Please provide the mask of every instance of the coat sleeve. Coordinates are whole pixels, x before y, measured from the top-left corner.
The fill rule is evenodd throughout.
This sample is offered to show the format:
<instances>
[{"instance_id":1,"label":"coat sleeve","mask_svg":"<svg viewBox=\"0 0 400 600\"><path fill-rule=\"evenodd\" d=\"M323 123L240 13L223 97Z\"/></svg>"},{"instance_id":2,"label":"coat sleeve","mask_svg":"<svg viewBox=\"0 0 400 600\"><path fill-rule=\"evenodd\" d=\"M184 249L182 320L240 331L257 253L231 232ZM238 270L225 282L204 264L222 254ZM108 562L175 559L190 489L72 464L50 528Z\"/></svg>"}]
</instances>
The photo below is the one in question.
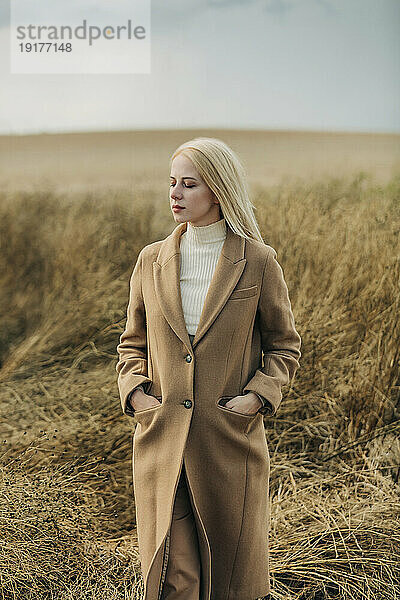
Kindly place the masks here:
<instances>
[{"instance_id":1,"label":"coat sleeve","mask_svg":"<svg viewBox=\"0 0 400 600\"><path fill-rule=\"evenodd\" d=\"M148 376L147 363L146 315L142 292L142 250L138 257L130 279L130 285L129 300L127 308L127 316L125 329L121 335L117 349L119 359L116 365L116 370L118 374L118 386L123 414L133 415L133 410L128 401L128 397L135 388L142 384L150 384L151 380Z\"/></svg>"},{"instance_id":2,"label":"coat sleeve","mask_svg":"<svg viewBox=\"0 0 400 600\"><path fill-rule=\"evenodd\" d=\"M243 389L243 392L253 391L263 397L269 406L265 413L271 416L275 415L282 400L282 393L281 388L291 382L299 366L301 338L296 329L287 287L282 268L276 258L277 253L271 246L264 267L258 309L259 322L263 355L263 366L257 369L252 377Z\"/></svg>"}]
</instances>

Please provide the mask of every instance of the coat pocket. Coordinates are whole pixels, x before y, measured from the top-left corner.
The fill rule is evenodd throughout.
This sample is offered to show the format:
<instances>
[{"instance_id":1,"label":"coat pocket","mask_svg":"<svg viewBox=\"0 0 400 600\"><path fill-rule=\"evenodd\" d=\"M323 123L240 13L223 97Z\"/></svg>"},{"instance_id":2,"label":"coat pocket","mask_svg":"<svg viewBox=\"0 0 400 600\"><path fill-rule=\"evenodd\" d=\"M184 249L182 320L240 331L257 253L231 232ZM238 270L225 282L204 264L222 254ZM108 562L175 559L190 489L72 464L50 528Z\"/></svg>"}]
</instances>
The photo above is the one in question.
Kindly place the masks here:
<instances>
[{"instance_id":1,"label":"coat pocket","mask_svg":"<svg viewBox=\"0 0 400 600\"><path fill-rule=\"evenodd\" d=\"M135 409L134 416L140 415L144 413L147 413L152 411L157 410L161 407L162 403L162 396L152 396L155 398L159 401L159 405L155 405L144 409L136 410Z\"/></svg>"},{"instance_id":2,"label":"coat pocket","mask_svg":"<svg viewBox=\"0 0 400 600\"><path fill-rule=\"evenodd\" d=\"M228 413L249 419L251 419L257 416L258 412L249 414L247 413L242 413L234 409L225 406L225 405L230 399L235 397L235 395L230 395L232 396L222 396L218 398L216 404L219 409Z\"/></svg>"},{"instance_id":3,"label":"coat pocket","mask_svg":"<svg viewBox=\"0 0 400 600\"><path fill-rule=\"evenodd\" d=\"M256 295L258 290L258 285L254 285L250 287L235 289L231 294L229 297L229 300L241 299L246 298L252 297Z\"/></svg>"}]
</instances>

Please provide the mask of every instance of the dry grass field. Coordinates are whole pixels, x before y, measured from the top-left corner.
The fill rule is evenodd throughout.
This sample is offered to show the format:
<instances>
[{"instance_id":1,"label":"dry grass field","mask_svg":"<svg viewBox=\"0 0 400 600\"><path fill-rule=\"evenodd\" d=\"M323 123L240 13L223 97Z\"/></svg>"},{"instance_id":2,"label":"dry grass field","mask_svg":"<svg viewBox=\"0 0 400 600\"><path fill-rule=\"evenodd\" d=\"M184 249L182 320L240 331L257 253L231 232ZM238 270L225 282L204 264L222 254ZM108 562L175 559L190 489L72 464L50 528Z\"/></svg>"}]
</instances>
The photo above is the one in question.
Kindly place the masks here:
<instances>
[{"instance_id":1,"label":"dry grass field","mask_svg":"<svg viewBox=\"0 0 400 600\"><path fill-rule=\"evenodd\" d=\"M133 420L122 415L116 382L116 344L124 327L130 274L141 247L168 234L175 225L168 206L168 153L189 135L175 132L167 142L139 144L120 163L106 144L92 145L86 161L75 136L58 137L59 154L43 150L44 136L22 149L20 138L12 141L15 162L6 185L7 168L0 173L5 185L0 193L0 413L0 600L140 600L142 587L136 536L131 464ZM252 194L264 240L276 249L288 284L297 328L303 340L301 366L291 389L287 389L277 417L264 419L271 459L271 561L273 600L395 600L400 598L400 183L398 140L379 165L379 148L340 169L351 143L331 161L329 173L323 167L324 158L307 159L295 144L286 153L300 162L286 165L271 153L251 155L254 140L219 134L246 159ZM278 153L290 143L277 137ZM48 170L49 187L38 178ZM115 178L107 177L115 167Z\"/></svg>"},{"instance_id":2,"label":"dry grass field","mask_svg":"<svg viewBox=\"0 0 400 600\"><path fill-rule=\"evenodd\" d=\"M299 179L312 183L322 177L351 176L362 170L381 184L400 172L400 134L390 134L284 131L199 130L161 130L157 131L129 131L7 136L0 136L0 189L9 191L26 190L62 192L68 194L90 190L104 192L118 189L131 191L160 189L168 181L169 173L168 158L179 144L198 135L203 135L221 138L233 147L243 159L250 184L256 189L267 186L294 183Z\"/></svg>"}]
</instances>

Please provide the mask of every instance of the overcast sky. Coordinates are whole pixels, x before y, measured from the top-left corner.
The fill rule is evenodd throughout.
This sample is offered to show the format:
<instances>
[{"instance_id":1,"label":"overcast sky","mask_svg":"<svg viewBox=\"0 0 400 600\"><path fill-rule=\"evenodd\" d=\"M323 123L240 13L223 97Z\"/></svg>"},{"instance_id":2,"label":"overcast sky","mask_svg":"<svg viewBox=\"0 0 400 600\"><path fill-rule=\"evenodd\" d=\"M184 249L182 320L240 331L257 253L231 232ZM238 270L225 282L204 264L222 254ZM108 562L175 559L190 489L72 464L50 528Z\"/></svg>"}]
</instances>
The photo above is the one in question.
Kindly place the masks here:
<instances>
[{"instance_id":1,"label":"overcast sky","mask_svg":"<svg viewBox=\"0 0 400 600\"><path fill-rule=\"evenodd\" d=\"M62 131L201 127L400 132L400 0L153 0L151 4L151 74L103 75L10 75L9 56L9 12L2 0L0 11L0 133L29 133ZM96 0L80 0L81 4L96 7Z\"/></svg>"}]
</instances>

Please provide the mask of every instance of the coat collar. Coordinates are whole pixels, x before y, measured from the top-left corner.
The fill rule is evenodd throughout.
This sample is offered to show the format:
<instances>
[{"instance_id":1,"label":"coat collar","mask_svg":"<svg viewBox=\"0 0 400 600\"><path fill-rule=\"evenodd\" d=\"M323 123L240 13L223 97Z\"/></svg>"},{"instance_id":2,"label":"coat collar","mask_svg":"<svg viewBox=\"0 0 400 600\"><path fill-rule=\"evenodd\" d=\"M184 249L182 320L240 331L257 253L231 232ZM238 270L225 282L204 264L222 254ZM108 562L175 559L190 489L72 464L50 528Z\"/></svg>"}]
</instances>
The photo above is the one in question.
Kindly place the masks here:
<instances>
[{"instance_id":1,"label":"coat collar","mask_svg":"<svg viewBox=\"0 0 400 600\"><path fill-rule=\"evenodd\" d=\"M244 256L245 248L245 238L237 234L226 224L226 237L208 289L197 330L192 345L187 331L183 312L180 288L180 236L187 230L187 222L178 225L162 243L156 259L153 263L153 273L155 289L162 312L175 334L179 337L189 350L196 345L208 330L224 306L239 280L247 261Z\"/></svg>"}]
</instances>

